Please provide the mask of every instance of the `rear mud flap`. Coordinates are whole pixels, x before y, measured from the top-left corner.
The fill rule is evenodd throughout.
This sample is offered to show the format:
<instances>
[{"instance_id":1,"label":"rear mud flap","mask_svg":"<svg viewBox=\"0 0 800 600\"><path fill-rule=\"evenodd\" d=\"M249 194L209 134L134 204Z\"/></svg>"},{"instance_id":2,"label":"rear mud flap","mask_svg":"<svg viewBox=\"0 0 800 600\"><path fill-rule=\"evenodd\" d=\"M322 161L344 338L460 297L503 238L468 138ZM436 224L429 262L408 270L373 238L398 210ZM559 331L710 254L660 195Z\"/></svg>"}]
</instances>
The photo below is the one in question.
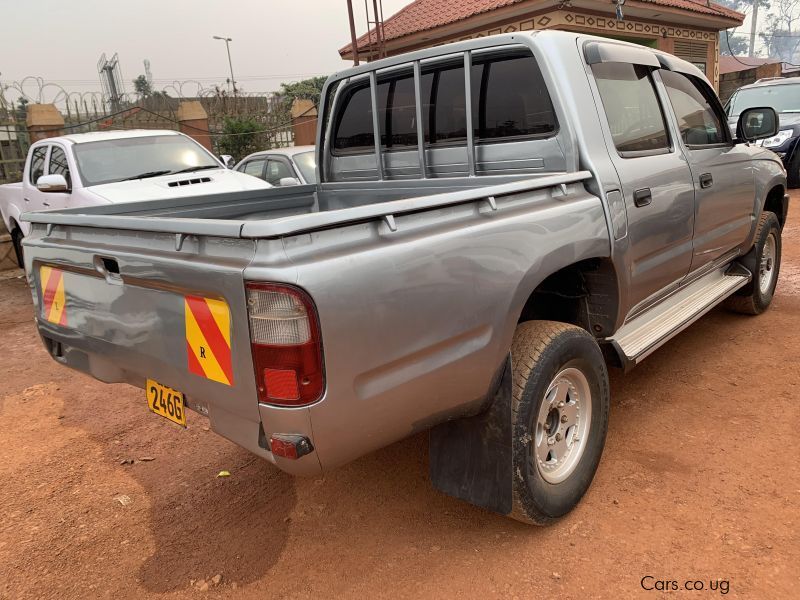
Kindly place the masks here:
<instances>
[{"instance_id":1,"label":"rear mud flap","mask_svg":"<svg viewBox=\"0 0 800 600\"><path fill-rule=\"evenodd\" d=\"M446 494L486 509L506 515L512 511L512 374L510 356L506 362L500 384L488 409L481 414L440 424L430 431L430 477L435 487Z\"/></svg>"}]
</instances>

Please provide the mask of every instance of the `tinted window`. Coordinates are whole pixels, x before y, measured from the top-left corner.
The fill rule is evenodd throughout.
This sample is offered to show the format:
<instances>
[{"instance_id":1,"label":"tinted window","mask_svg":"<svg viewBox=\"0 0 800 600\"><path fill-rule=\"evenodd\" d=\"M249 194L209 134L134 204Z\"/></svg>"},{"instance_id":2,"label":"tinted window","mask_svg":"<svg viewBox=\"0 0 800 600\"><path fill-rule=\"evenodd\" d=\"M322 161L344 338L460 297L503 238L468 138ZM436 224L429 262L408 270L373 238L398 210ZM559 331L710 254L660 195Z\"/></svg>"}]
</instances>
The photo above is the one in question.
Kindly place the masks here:
<instances>
[{"instance_id":1,"label":"tinted window","mask_svg":"<svg viewBox=\"0 0 800 600\"><path fill-rule=\"evenodd\" d=\"M267 167L266 179L269 184L276 185L280 185L280 179L288 177L294 178L295 175L288 165L282 161L278 160L269 160Z\"/></svg>"},{"instance_id":2,"label":"tinted window","mask_svg":"<svg viewBox=\"0 0 800 600\"><path fill-rule=\"evenodd\" d=\"M466 141L466 108L464 74L463 64L459 65L448 66L423 72L421 80L421 92L423 108L426 142L433 144L462 141Z\"/></svg>"},{"instance_id":3,"label":"tinted window","mask_svg":"<svg viewBox=\"0 0 800 600\"><path fill-rule=\"evenodd\" d=\"M249 161L245 164L241 170L245 173L261 178L263 177L263 170L265 163L265 159L257 159Z\"/></svg>"},{"instance_id":4,"label":"tinted window","mask_svg":"<svg viewBox=\"0 0 800 600\"><path fill-rule=\"evenodd\" d=\"M71 189L71 178L66 155L63 149L59 146L54 145L51 152L48 171L49 174L62 174L66 180L68 188Z\"/></svg>"},{"instance_id":5,"label":"tinted window","mask_svg":"<svg viewBox=\"0 0 800 600\"><path fill-rule=\"evenodd\" d=\"M47 149L47 146L40 146L33 150L31 158L29 173L29 180L31 184L35 185L38 180L44 173L45 161Z\"/></svg>"},{"instance_id":6,"label":"tinted window","mask_svg":"<svg viewBox=\"0 0 800 600\"><path fill-rule=\"evenodd\" d=\"M381 128L381 145L387 148L417 146L416 113L413 74L382 81L379 81L377 90L379 121Z\"/></svg>"},{"instance_id":7,"label":"tinted window","mask_svg":"<svg viewBox=\"0 0 800 600\"><path fill-rule=\"evenodd\" d=\"M726 141L722 121L715 111L711 103L712 98L710 90L704 90L705 86L701 86L698 81L679 73L663 70L659 73L667 89L670 101L677 118L682 138L687 145L703 145L723 143Z\"/></svg>"},{"instance_id":8,"label":"tinted window","mask_svg":"<svg viewBox=\"0 0 800 600\"><path fill-rule=\"evenodd\" d=\"M338 150L365 150L374 148L374 134L372 118L371 97L368 83L349 89L342 104L342 108L335 124L334 141L334 148Z\"/></svg>"},{"instance_id":9,"label":"tinted window","mask_svg":"<svg viewBox=\"0 0 800 600\"><path fill-rule=\"evenodd\" d=\"M476 58L472 68L471 83L472 108L475 140L482 140L521 136L535 136L553 134L557 127L553 107L544 81L535 58L529 54L521 56L517 55L484 59Z\"/></svg>"},{"instance_id":10,"label":"tinted window","mask_svg":"<svg viewBox=\"0 0 800 600\"><path fill-rule=\"evenodd\" d=\"M624 63L599 63L591 66L593 71L615 145L620 153L667 150L669 145L664 117L654 89L649 69L643 66Z\"/></svg>"}]
</instances>

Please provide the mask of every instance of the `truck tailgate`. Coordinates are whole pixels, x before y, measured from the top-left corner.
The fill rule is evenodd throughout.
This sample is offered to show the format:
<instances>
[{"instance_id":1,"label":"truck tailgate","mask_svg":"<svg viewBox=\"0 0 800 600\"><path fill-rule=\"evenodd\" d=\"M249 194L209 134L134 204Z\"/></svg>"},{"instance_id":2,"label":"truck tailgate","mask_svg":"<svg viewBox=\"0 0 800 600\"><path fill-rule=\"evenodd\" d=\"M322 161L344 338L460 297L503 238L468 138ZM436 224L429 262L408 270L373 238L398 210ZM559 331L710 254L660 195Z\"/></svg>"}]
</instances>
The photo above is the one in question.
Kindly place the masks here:
<instances>
[{"instance_id":1,"label":"truck tailgate","mask_svg":"<svg viewBox=\"0 0 800 600\"><path fill-rule=\"evenodd\" d=\"M187 406L210 416L214 430L259 454L265 454L257 445L260 421L252 365L242 272L253 256L255 245L252 240L191 236L183 240L178 252L175 234L59 226L48 233L43 225L35 225L31 236L25 239L26 269L31 279L36 315L45 344L55 359L106 382L124 382L144 388L148 378L186 394Z\"/></svg>"}]
</instances>

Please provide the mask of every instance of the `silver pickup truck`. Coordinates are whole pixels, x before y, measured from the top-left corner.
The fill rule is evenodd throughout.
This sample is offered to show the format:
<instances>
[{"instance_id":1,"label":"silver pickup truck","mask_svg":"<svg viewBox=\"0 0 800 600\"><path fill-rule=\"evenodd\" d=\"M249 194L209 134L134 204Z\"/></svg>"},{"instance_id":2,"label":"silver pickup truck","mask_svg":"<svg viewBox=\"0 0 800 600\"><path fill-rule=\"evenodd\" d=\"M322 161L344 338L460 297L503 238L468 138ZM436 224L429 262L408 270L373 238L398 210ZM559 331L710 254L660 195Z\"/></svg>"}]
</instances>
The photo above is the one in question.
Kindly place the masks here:
<instances>
[{"instance_id":1,"label":"silver pickup truck","mask_svg":"<svg viewBox=\"0 0 800 600\"><path fill-rule=\"evenodd\" d=\"M777 155L750 142L774 135L778 124L774 110L756 107L741 114L735 139L709 82L697 68L673 56L637 45L565 32L496 35L381 60L333 75L325 85L317 144L317 184L28 214L33 229L23 248L41 336L54 360L106 382L125 382L144 389L142 405L184 426L187 408L209 417L211 429L294 475L316 475L422 430L430 430L430 474L435 485L446 493L527 522L544 524L569 512L589 487L603 450L609 410L608 364L628 370L721 301L744 313L757 314L769 307L778 277L782 228L787 215L786 174Z\"/></svg>"}]
</instances>

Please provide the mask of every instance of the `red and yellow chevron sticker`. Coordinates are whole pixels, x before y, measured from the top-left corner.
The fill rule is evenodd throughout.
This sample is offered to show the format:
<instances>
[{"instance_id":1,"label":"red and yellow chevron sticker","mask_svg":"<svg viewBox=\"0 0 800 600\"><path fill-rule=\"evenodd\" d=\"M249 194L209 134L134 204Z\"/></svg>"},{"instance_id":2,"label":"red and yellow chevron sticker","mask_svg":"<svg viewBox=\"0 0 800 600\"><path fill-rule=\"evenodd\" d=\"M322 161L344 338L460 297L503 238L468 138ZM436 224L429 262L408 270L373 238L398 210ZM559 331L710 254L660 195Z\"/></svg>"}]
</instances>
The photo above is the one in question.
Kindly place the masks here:
<instances>
[{"instance_id":1,"label":"red and yellow chevron sticker","mask_svg":"<svg viewBox=\"0 0 800 600\"><path fill-rule=\"evenodd\" d=\"M64 274L62 270L48 266L40 266L40 281L42 296L42 313L44 318L48 321L55 324L66 326L67 322L67 316L65 303Z\"/></svg>"},{"instance_id":2,"label":"red and yellow chevron sticker","mask_svg":"<svg viewBox=\"0 0 800 600\"><path fill-rule=\"evenodd\" d=\"M188 370L192 373L228 385L233 385L231 341L230 309L225 301L193 296L185 296L185 324L188 364Z\"/></svg>"}]
</instances>

